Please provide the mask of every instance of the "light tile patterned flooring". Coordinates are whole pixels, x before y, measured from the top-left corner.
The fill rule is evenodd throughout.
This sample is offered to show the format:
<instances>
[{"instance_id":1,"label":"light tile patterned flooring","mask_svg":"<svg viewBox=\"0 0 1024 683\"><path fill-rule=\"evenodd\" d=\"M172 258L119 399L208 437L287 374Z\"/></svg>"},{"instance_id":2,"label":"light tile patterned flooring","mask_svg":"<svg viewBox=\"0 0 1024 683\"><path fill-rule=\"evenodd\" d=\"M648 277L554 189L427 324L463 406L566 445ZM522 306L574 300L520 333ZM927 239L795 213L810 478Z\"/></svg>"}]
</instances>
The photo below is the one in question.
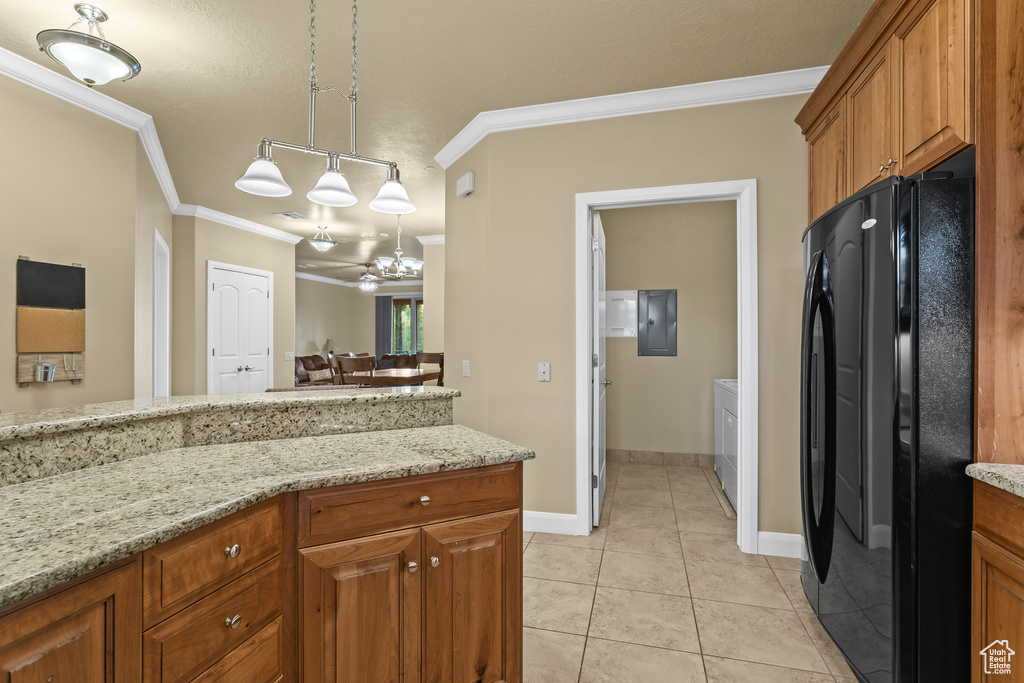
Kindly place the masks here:
<instances>
[{"instance_id":1,"label":"light tile patterned flooring","mask_svg":"<svg viewBox=\"0 0 1024 683\"><path fill-rule=\"evenodd\" d=\"M801 589L798 560L743 554L735 544L735 519L726 513L712 484L714 472L692 467L609 463L608 488L601 524L589 538L537 533L524 534L524 641L525 683L748 683L846 683L856 679L814 615Z\"/></svg>"}]
</instances>

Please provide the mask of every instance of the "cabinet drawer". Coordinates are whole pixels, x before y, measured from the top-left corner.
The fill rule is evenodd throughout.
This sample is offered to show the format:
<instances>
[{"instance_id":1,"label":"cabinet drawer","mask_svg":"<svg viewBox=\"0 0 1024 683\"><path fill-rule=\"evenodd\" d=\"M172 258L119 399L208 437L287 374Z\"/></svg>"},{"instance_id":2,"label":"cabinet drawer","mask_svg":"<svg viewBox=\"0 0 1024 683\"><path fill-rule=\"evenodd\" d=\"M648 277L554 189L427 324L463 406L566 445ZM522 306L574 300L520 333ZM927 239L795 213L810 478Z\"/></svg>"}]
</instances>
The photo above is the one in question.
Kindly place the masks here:
<instances>
[{"instance_id":1,"label":"cabinet drawer","mask_svg":"<svg viewBox=\"0 0 1024 683\"><path fill-rule=\"evenodd\" d=\"M235 514L146 551L143 558L144 608L144 626L151 626L265 562L282 551L282 512L279 498ZM229 552L238 545L237 553Z\"/></svg>"},{"instance_id":2,"label":"cabinet drawer","mask_svg":"<svg viewBox=\"0 0 1024 683\"><path fill-rule=\"evenodd\" d=\"M521 463L513 463L482 468L426 475L390 481L381 481L301 492L299 505L300 547L363 536L441 521L519 507L521 487Z\"/></svg>"},{"instance_id":3,"label":"cabinet drawer","mask_svg":"<svg viewBox=\"0 0 1024 683\"><path fill-rule=\"evenodd\" d=\"M276 558L145 632L143 652L146 683L173 683L192 680L195 675L209 667L227 653L239 647L282 612L282 580L280 558ZM236 628L229 625L237 617Z\"/></svg>"},{"instance_id":4,"label":"cabinet drawer","mask_svg":"<svg viewBox=\"0 0 1024 683\"><path fill-rule=\"evenodd\" d=\"M193 680L192 683L274 683L283 680L282 657L281 617L278 617L248 640Z\"/></svg>"},{"instance_id":5,"label":"cabinet drawer","mask_svg":"<svg viewBox=\"0 0 1024 683\"><path fill-rule=\"evenodd\" d=\"M974 517L973 526L976 531L996 541L1018 555L1024 556L1024 499L978 480L974 481L973 511Z\"/></svg>"}]
</instances>

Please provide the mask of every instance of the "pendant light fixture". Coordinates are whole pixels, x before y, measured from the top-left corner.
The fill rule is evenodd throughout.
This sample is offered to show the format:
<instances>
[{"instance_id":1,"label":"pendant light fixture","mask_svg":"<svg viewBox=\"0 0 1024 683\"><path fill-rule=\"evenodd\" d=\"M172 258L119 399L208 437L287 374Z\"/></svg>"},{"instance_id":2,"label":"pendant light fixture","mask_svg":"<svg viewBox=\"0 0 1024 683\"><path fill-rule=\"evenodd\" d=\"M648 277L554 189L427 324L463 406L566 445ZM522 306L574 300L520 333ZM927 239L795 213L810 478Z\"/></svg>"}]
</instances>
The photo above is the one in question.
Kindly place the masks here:
<instances>
[{"instance_id":1,"label":"pendant light fixture","mask_svg":"<svg viewBox=\"0 0 1024 683\"><path fill-rule=\"evenodd\" d=\"M308 143L303 145L264 138L258 145L256 157L246 172L234 185L239 189L258 196L279 197L290 195L291 189L281 175L271 156L272 148L282 148L327 157L327 166L319 181L306 195L310 201L326 206L345 207L354 205L358 200L340 171L340 161L344 160L380 166L387 168L387 177L376 198L369 203L369 208L382 213L403 214L414 212L415 208L399 178L399 171L396 162L360 156L357 153L357 37L358 33L357 0L352 4L352 85L347 94L338 88L318 86L316 72L316 1L310 0L310 61ZM351 152L347 154L319 148L315 144L316 103L318 94L333 91L349 100L351 112Z\"/></svg>"},{"instance_id":2,"label":"pendant light fixture","mask_svg":"<svg viewBox=\"0 0 1024 683\"><path fill-rule=\"evenodd\" d=\"M52 29L41 31L36 37L40 49L70 70L74 76L89 86L103 85L115 79L129 80L141 72L141 65L130 53L105 39L100 24L108 19L108 15L99 8L89 4L75 4L75 8L79 15L78 20L67 29ZM85 24L86 32L72 30Z\"/></svg>"},{"instance_id":3,"label":"pendant light fixture","mask_svg":"<svg viewBox=\"0 0 1024 683\"><path fill-rule=\"evenodd\" d=\"M331 239L327 231L326 226L318 226L318 230L317 235L313 238L308 240L311 245L318 251L322 253L337 245L337 242Z\"/></svg>"},{"instance_id":4,"label":"pendant light fixture","mask_svg":"<svg viewBox=\"0 0 1024 683\"><path fill-rule=\"evenodd\" d=\"M411 277L417 277L424 264L424 261L409 257L404 257L400 244L401 234L400 215L399 217L397 243L395 254L395 258L387 257L378 257L375 262L381 278L399 280Z\"/></svg>"}]
</instances>

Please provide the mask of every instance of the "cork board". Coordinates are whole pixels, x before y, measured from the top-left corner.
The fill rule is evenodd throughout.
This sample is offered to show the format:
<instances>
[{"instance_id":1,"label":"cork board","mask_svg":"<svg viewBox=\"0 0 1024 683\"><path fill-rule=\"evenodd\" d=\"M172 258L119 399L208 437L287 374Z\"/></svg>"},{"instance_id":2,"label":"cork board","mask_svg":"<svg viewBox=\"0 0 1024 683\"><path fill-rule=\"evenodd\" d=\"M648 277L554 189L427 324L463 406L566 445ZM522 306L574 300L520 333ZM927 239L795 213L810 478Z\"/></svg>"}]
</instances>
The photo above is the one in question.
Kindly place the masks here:
<instances>
[{"instance_id":1,"label":"cork board","mask_svg":"<svg viewBox=\"0 0 1024 683\"><path fill-rule=\"evenodd\" d=\"M17 306L17 353L82 353L85 349L85 309L40 308L25 306Z\"/></svg>"}]
</instances>

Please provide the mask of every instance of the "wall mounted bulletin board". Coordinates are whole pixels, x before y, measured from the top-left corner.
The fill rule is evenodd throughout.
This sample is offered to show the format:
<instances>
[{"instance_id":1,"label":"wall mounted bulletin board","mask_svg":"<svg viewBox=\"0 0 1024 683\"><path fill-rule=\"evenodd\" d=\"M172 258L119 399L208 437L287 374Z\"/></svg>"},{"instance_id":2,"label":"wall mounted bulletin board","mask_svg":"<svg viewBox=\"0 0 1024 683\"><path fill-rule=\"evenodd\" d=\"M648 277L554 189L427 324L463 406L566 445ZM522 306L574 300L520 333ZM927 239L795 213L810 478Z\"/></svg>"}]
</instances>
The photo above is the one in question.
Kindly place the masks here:
<instances>
[{"instance_id":1,"label":"wall mounted bulletin board","mask_svg":"<svg viewBox=\"0 0 1024 683\"><path fill-rule=\"evenodd\" d=\"M80 383L85 375L85 269L76 263L69 266L31 261L25 257L19 257L17 264L17 380L20 387L28 387L35 383L46 383L54 381L70 381L74 384Z\"/></svg>"}]
</instances>

